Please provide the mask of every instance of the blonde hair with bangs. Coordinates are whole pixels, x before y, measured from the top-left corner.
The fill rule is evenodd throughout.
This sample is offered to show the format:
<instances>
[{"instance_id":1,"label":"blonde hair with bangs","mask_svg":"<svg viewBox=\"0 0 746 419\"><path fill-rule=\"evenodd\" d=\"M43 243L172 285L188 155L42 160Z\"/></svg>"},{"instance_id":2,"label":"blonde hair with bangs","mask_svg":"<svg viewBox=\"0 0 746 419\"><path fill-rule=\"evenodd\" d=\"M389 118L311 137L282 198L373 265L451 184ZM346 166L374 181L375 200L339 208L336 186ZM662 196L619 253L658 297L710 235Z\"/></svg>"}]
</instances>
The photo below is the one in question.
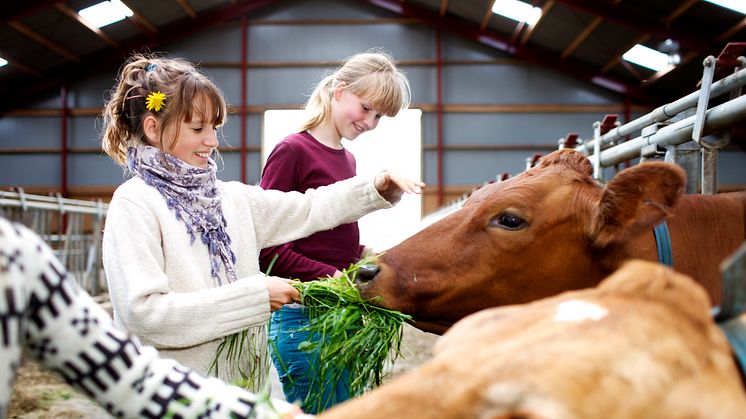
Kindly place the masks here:
<instances>
[{"instance_id":1,"label":"blonde hair with bangs","mask_svg":"<svg viewBox=\"0 0 746 419\"><path fill-rule=\"evenodd\" d=\"M305 122L300 126L300 132L320 126L331 115L331 100L334 89L341 83L345 83L345 88L357 96L370 101L373 107L383 115L393 117L397 115L400 110L408 107L411 99L411 92L409 82L405 74L398 69L392 57L382 51L371 51L357 54L347 59L344 64L333 73L325 77L318 83L307 102L305 108L309 115Z\"/></svg>"}]
</instances>

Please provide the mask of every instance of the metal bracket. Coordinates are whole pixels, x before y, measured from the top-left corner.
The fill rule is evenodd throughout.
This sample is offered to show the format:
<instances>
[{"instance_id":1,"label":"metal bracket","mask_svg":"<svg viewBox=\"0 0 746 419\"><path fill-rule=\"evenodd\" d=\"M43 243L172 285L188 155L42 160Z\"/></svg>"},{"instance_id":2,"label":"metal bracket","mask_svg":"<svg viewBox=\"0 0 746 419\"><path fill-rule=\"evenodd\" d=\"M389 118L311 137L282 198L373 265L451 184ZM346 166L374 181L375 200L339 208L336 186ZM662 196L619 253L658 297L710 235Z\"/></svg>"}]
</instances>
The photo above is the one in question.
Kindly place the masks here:
<instances>
[{"instance_id":1,"label":"metal bracket","mask_svg":"<svg viewBox=\"0 0 746 419\"><path fill-rule=\"evenodd\" d=\"M712 56L707 56L702 63L704 68L696 111L694 124L692 134L692 139L701 146L701 139L705 121L705 117L710 97L710 91L714 75L716 64L715 58Z\"/></svg>"}]
</instances>

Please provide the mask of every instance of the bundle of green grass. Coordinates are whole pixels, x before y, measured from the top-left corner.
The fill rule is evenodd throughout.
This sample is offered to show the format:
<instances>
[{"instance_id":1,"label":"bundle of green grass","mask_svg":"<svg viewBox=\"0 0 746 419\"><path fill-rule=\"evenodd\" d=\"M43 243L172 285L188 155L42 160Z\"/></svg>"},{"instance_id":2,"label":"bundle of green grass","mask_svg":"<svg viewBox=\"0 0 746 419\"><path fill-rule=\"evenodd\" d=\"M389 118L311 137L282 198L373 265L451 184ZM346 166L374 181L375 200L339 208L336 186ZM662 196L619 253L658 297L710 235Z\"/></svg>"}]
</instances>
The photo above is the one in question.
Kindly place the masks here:
<instances>
[{"instance_id":1,"label":"bundle of green grass","mask_svg":"<svg viewBox=\"0 0 746 419\"><path fill-rule=\"evenodd\" d=\"M342 276L335 278L325 278L308 282L295 282L294 285L301 295L302 302L308 310L310 320L309 333L316 338L301 343L299 349L313 354L319 358L312 366L313 377L320 377L325 381L337 383L344 373L349 374L350 387L349 391L351 398L360 395L370 388L380 385L385 374L386 361L389 357L393 360L400 356L404 322L411 320L410 316L394 310L385 309L363 299L355 285L355 280L360 267L371 262L372 258L366 258L344 270ZM312 386L303 405L322 406L323 386Z\"/></svg>"}]
</instances>

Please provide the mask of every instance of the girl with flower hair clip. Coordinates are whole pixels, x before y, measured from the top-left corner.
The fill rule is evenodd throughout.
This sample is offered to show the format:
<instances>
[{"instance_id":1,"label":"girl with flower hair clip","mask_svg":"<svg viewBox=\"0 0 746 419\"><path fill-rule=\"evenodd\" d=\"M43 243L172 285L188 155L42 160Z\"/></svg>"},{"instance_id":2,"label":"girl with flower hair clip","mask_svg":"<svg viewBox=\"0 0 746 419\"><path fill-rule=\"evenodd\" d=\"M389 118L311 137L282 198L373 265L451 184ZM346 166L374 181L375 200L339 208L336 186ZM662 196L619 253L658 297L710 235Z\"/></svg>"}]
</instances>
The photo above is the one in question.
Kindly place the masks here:
<instances>
[{"instance_id":1,"label":"girl with flower hair clip","mask_svg":"<svg viewBox=\"0 0 746 419\"><path fill-rule=\"evenodd\" d=\"M301 193L266 190L238 182L224 182L216 179L216 165L212 157L218 146L217 131L225 121L227 110L222 91L205 75L184 59L134 55L124 64L104 111L103 150L133 177L116 189L108 210L103 243L103 257L115 322L160 350L163 356L173 358L201 373L244 384L253 391L263 389L269 368L265 327L272 311L299 299L299 294L287 279L260 273L258 256L261 249L297 239L353 221L374 210L391 206L405 193L418 192L419 183L385 170L372 179L354 178Z\"/></svg>"}]
</instances>

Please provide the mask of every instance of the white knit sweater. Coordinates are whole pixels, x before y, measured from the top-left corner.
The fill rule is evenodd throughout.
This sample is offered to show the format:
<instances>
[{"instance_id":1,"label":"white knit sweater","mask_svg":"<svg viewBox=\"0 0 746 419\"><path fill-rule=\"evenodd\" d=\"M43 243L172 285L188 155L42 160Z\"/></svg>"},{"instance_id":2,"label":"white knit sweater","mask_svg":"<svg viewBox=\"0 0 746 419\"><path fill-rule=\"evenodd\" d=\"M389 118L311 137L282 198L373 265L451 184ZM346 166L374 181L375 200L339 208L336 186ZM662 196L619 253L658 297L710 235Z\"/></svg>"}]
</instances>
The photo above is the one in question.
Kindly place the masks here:
<instances>
[{"instance_id":1,"label":"white knit sweater","mask_svg":"<svg viewBox=\"0 0 746 419\"><path fill-rule=\"evenodd\" d=\"M27 228L0 218L0 346L0 418L5 419L16 372L21 364L22 353L58 373L69 383L95 400L116 418L176 417L189 418L278 418L280 413L293 409L288 403L271 399L272 406L255 395L212 378L206 379L172 360L160 358L153 347L143 346L136 338L113 326L111 318L81 289L44 242Z\"/></svg>"},{"instance_id":2,"label":"white knit sweater","mask_svg":"<svg viewBox=\"0 0 746 419\"><path fill-rule=\"evenodd\" d=\"M141 338L144 343L157 347L163 356L173 358L203 374L207 373L216 355L221 338L252 327L262 327L255 332L265 339L264 325L269 321L270 309L264 274L259 271L258 254L262 248L291 241L356 220L367 212L392 206L377 193L372 181L356 177L331 185L302 193L266 190L236 182L216 182L222 198L222 208L237 261L235 266L238 280L229 284L223 267L221 274L224 286L217 287L210 273L210 260L207 247L198 239L192 245L184 223L177 220L160 193L139 178L130 179L115 190L107 216L103 242L103 260L116 322ZM238 379L238 370L222 359L217 377L231 381ZM266 370L256 371L257 365L247 365L243 368L253 369L266 378ZM260 345L260 351L266 351L266 345Z\"/></svg>"}]
</instances>

